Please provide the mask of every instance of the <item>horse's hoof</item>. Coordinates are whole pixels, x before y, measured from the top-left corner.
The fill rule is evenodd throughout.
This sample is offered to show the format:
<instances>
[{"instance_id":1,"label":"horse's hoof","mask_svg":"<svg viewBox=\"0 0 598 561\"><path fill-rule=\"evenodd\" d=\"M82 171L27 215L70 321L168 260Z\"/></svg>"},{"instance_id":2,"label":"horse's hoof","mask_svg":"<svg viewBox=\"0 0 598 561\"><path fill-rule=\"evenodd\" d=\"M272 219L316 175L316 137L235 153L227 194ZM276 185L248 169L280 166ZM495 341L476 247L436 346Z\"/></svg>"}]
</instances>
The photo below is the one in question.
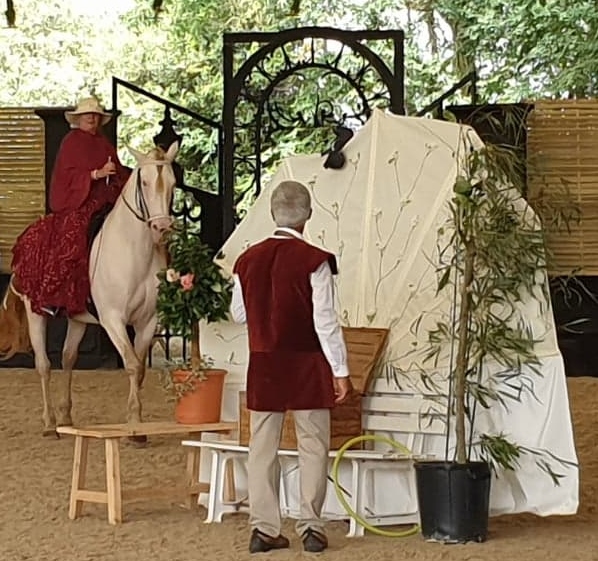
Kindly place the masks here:
<instances>
[{"instance_id":1,"label":"horse's hoof","mask_svg":"<svg viewBox=\"0 0 598 561\"><path fill-rule=\"evenodd\" d=\"M46 428L48 429L44 429L42 434L43 434L44 437L51 437L60 438L60 436L56 429Z\"/></svg>"},{"instance_id":2,"label":"horse's hoof","mask_svg":"<svg viewBox=\"0 0 598 561\"><path fill-rule=\"evenodd\" d=\"M139 448L143 448L147 446L148 442L148 437L145 435L134 435L136 436L132 436L128 437L128 441L136 447Z\"/></svg>"}]
</instances>

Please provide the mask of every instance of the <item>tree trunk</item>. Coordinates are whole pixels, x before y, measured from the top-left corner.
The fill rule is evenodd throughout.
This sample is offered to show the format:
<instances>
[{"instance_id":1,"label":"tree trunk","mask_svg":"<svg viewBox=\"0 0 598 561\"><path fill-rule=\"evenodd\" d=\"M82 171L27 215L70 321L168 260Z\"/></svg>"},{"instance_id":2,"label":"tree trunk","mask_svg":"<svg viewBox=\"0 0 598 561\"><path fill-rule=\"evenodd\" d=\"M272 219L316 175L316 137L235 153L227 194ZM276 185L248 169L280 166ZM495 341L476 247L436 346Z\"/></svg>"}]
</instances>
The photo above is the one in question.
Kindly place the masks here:
<instances>
[{"instance_id":1,"label":"tree trunk","mask_svg":"<svg viewBox=\"0 0 598 561\"><path fill-rule=\"evenodd\" d=\"M192 325L191 344L191 368L194 373L199 371L201 367L200 339L199 322L195 321Z\"/></svg>"}]
</instances>

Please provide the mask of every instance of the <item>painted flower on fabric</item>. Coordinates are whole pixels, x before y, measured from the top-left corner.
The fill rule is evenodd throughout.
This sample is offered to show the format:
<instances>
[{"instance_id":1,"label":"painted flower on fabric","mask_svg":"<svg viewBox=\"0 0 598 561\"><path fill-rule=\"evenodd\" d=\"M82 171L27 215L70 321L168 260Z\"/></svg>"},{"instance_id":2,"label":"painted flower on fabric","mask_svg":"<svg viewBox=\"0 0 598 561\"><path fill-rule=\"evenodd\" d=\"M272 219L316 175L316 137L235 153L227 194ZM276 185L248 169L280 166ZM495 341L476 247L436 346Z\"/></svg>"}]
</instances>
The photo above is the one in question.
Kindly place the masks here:
<instances>
[{"instance_id":1,"label":"painted flower on fabric","mask_svg":"<svg viewBox=\"0 0 598 561\"><path fill-rule=\"evenodd\" d=\"M180 277L180 281L182 288L183 291L188 291L192 289L194 285L194 274L192 273L187 273L187 274Z\"/></svg>"},{"instance_id":2,"label":"painted flower on fabric","mask_svg":"<svg viewBox=\"0 0 598 561\"><path fill-rule=\"evenodd\" d=\"M174 282L178 281L180 278L180 274L172 268L168 268L166 272L166 280L171 283Z\"/></svg>"}]
</instances>

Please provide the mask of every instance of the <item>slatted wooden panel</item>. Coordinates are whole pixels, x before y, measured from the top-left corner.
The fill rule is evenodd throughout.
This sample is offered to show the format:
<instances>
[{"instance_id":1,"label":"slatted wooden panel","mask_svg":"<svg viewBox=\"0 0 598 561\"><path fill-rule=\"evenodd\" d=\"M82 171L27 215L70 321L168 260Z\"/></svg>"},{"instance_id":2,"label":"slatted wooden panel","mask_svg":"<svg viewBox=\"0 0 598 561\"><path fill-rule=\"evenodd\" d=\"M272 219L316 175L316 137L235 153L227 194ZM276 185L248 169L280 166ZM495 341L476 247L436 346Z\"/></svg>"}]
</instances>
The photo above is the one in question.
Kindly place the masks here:
<instances>
[{"instance_id":1,"label":"slatted wooden panel","mask_svg":"<svg viewBox=\"0 0 598 561\"><path fill-rule=\"evenodd\" d=\"M344 337L347 346L349 371L356 394L353 398L332 410L331 417L331 436L330 445L331 449L339 449L348 439L362 434L362 394L368 390L377 363L384 349L388 334L388 329L376 328L343 328ZM245 392L241 392L239 400L239 427L240 443L244 445L248 444L250 432L249 427L249 414L246 407L246 399ZM292 415L287 414L283 425L280 449L296 449L297 445Z\"/></svg>"},{"instance_id":2,"label":"slatted wooden panel","mask_svg":"<svg viewBox=\"0 0 598 561\"><path fill-rule=\"evenodd\" d=\"M534 208L538 208L538 200L543 193L562 201L565 196L562 186L567 185L573 198L581 205L582 217L580 224L571 226L571 234L547 230L547 244L553 255L553 261L549 271L552 275L567 274L578 268L581 274L598 275L598 100L535 101L534 108L528 119L528 155L529 161L528 198Z\"/></svg>"},{"instance_id":3,"label":"slatted wooden panel","mask_svg":"<svg viewBox=\"0 0 598 561\"><path fill-rule=\"evenodd\" d=\"M30 109L14 108L0 108L0 272L9 272L11 256L11 249L15 240L25 227L45 213L45 160L44 127L43 121Z\"/></svg>"},{"instance_id":4,"label":"slatted wooden panel","mask_svg":"<svg viewBox=\"0 0 598 561\"><path fill-rule=\"evenodd\" d=\"M355 390L359 393L363 394L368 391L372 377L379 359L385 348L389 330L382 328L361 328L343 327L343 334L347 347L348 355L347 360L352 383Z\"/></svg>"}]
</instances>

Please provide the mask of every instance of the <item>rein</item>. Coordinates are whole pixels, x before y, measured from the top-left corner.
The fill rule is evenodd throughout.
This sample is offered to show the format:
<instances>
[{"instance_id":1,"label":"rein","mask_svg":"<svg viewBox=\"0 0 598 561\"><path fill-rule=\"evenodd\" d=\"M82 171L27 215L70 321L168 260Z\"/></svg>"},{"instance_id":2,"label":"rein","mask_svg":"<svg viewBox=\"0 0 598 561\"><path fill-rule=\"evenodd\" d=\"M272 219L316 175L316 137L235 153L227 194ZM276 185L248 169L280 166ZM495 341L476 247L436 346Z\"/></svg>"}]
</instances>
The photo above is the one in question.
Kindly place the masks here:
<instances>
[{"instance_id":1,"label":"rein","mask_svg":"<svg viewBox=\"0 0 598 561\"><path fill-rule=\"evenodd\" d=\"M159 160L145 162L138 167L136 171L135 190L135 199L136 209L132 206L126 198L123 190L120 195L125 205L138 220L149 225L151 222L160 218L170 218L170 215L160 215L150 216L149 210L141 186L141 167L148 165L165 166L168 162Z\"/></svg>"},{"instance_id":2,"label":"rein","mask_svg":"<svg viewBox=\"0 0 598 561\"><path fill-rule=\"evenodd\" d=\"M11 275L8 287L5 293L3 298L1 307L5 310L7 310L8 296L11 291L19 298L24 301L24 295L17 291L14 285L14 275Z\"/></svg>"}]
</instances>

